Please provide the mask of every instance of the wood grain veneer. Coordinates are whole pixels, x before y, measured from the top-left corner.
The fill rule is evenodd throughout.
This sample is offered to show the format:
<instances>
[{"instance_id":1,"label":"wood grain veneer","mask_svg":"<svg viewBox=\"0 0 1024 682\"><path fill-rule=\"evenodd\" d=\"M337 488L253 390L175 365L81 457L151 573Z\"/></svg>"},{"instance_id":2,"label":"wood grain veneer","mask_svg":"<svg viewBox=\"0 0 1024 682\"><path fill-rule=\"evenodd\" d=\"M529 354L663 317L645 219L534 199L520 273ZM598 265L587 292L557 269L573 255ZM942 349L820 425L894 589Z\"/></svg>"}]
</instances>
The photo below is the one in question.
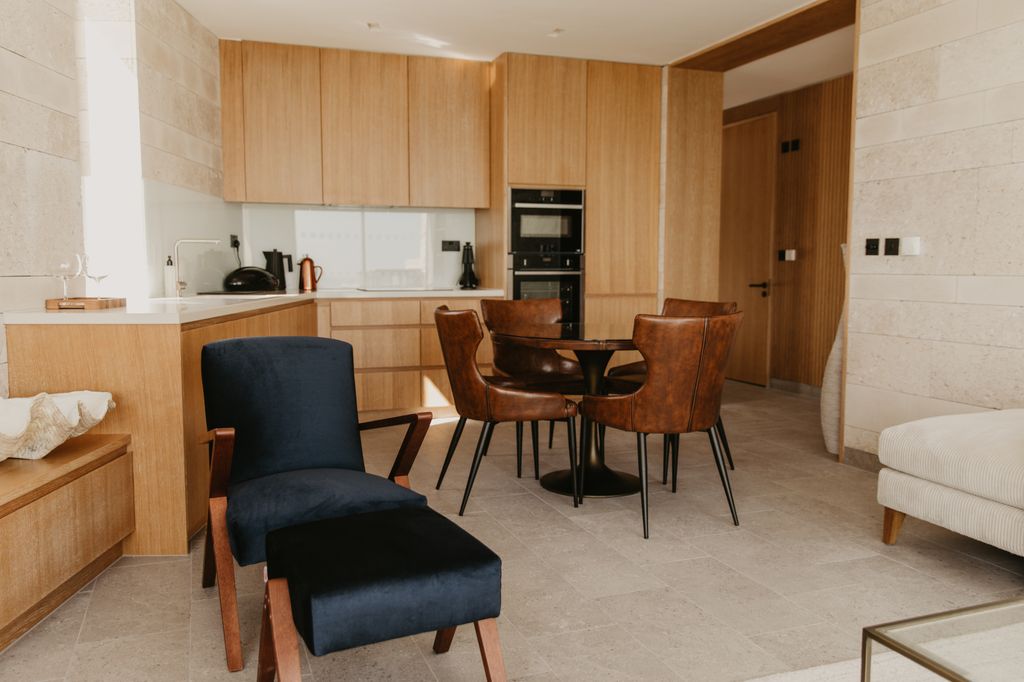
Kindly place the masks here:
<instances>
[{"instance_id":1,"label":"wood grain veneer","mask_svg":"<svg viewBox=\"0 0 1024 682\"><path fill-rule=\"evenodd\" d=\"M223 187L222 194L225 201L241 202L246 200L245 171L245 156L242 52L241 41L219 40L220 67L222 152L223 176Z\"/></svg>"},{"instance_id":2,"label":"wood grain veneer","mask_svg":"<svg viewBox=\"0 0 1024 682\"><path fill-rule=\"evenodd\" d=\"M640 295L588 295L585 302L586 330L588 337L603 339L632 339L633 323L636 314L659 314L658 298L656 294L642 294ZM638 351L621 351L614 354L608 366L614 366L644 359Z\"/></svg>"},{"instance_id":3,"label":"wood grain veneer","mask_svg":"<svg viewBox=\"0 0 1024 682\"><path fill-rule=\"evenodd\" d=\"M409 132L409 202L414 206L476 207L483 208L489 206L489 65L482 62L424 57L408 57Z\"/></svg>"},{"instance_id":4,"label":"wood grain veneer","mask_svg":"<svg viewBox=\"0 0 1024 682\"><path fill-rule=\"evenodd\" d=\"M722 141L722 74L684 69L668 69L667 111L664 282L664 296L700 300L718 300Z\"/></svg>"},{"instance_id":5,"label":"wood grain veneer","mask_svg":"<svg viewBox=\"0 0 1024 682\"><path fill-rule=\"evenodd\" d=\"M323 204L321 153L320 66L319 49L310 47L243 41L241 45L244 123L245 198L250 202L301 203Z\"/></svg>"},{"instance_id":6,"label":"wood grain veneer","mask_svg":"<svg viewBox=\"0 0 1024 682\"><path fill-rule=\"evenodd\" d=\"M586 257L586 294L656 294L658 290L658 241L660 130L661 112L661 73L658 67L607 62L591 61L587 63Z\"/></svg>"},{"instance_id":7,"label":"wood grain veneer","mask_svg":"<svg viewBox=\"0 0 1024 682\"><path fill-rule=\"evenodd\" d=\"M547 185L568 187L583 186L587 181L587 141L588 87L587 64L585 60L521 54L509 54L507 67L508 145L508 183L530 186Z\"/></svg>"},{"instance_id":8,"label":"wood grain veneer","mask_svg":"<svg viewBox=\"0 0 1024 682\"><path fill-rule=\"evenodd\" d=\"M323 161L324 168L323 201L329 204L378 205L404 206L409 204L409 131L408 58L403 55L332 49L321 49L320 54L322 89Z\"/></svg>"},{"instance_id":9,"label":"wood grain veneer","mask_svg":"<svg viewBox=\"0 0 1024 682\"><path fill-rule=\"evenodd\" d=\"M723 72L792 47L855 23L857 12L857 0L819 0L705 49L672 63L675 67Z\"/></svg>"},{"instance_id":10,"label":"wood grain veneer","mask_svg":"<svg viewBox=\"0 0 1024 682\"><path fill-rule=\"evenodd\" d=\"M489 115L490 119L490 140L489 205L487 209L475 211L476 223L476 245L475 254L479 266L477 271L482 287L504 289L506 285L506 256L508 249L508 230L507 151L508 139L507 80L509 55L503 54L494 60L489 67L490 87Z\"/></svg>"}]
</instances>

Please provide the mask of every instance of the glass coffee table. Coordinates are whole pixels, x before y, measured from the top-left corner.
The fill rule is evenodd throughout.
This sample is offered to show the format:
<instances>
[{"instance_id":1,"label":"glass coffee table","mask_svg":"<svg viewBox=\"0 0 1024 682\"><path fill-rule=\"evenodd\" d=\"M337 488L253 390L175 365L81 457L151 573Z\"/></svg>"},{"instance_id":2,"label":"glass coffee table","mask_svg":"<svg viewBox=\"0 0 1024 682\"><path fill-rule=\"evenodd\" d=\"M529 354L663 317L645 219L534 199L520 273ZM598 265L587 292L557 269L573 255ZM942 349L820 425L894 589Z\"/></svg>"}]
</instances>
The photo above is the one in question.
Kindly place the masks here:
<instances>
[{"instance_id":1,"label":"glass coffee table","mask_svg":"<svg viewBox=\"0 0 1024 682\"><path fill-rule=\"evenodd\" d=\"M877 643L911 660L942 678L957 681L1007 681L1024 679L1024 599L1012 599L913 618L864 628L862 638L861 681L871 681L872 643Z\"/></svg>"}]
</instances>

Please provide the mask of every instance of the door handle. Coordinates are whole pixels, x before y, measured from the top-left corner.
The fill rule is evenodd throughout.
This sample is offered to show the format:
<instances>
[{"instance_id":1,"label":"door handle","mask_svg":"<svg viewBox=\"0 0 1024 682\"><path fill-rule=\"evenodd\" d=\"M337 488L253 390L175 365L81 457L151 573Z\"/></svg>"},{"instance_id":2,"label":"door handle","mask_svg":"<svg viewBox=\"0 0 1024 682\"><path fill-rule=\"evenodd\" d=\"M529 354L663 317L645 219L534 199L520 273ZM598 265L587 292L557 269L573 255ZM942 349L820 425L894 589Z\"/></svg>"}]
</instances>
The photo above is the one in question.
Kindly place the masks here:
<instances>
[{"instance_id":1,"label":"door handle","mask_svg":"<svg viewBox=\"0 0 1024 682\"><path fill-rule=\"evenodd\" d=\"M748 288L758 288L762 289L761 296L766 297L768 296L768 292L769 282L765 281L765 282L756 283L752 283L748 284Z\"/></svg>"}]
</instances>

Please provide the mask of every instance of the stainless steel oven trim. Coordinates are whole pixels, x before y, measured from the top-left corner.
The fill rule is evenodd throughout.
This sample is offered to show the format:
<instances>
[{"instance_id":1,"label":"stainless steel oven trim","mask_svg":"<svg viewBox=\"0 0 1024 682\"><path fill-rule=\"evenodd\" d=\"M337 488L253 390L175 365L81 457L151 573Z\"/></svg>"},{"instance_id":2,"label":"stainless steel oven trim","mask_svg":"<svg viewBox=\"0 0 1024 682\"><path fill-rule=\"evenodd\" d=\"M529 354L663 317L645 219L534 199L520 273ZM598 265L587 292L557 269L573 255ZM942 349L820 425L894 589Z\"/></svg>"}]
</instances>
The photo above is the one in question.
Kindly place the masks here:
<instances>
[{"instance_id":1,"label":"stainless steel oven trim","mask_svg":"<svg viewBox=\"0 0 1024 682\"><path fill-rule=\"evenodd\" d=\"M523 270L513 271L513 276L521 276L544 275L550 274L555 275L582 275L584 271L578 270L569 270L547 269L540 269L538 270Z\"/></svg>"},{"instance_id":2,"label":"stainless steel oven trim","mask_svg":"<svg viewBox=\"0 0 1024 682\"><path fill-rule=\"evenodd\" d=\"M545 209L568 210L581 210L585 207L581 204L577 205L563 204L533 203L523 202L513 203L513 208L538 208Z\"/></svg>"}]
</instances>

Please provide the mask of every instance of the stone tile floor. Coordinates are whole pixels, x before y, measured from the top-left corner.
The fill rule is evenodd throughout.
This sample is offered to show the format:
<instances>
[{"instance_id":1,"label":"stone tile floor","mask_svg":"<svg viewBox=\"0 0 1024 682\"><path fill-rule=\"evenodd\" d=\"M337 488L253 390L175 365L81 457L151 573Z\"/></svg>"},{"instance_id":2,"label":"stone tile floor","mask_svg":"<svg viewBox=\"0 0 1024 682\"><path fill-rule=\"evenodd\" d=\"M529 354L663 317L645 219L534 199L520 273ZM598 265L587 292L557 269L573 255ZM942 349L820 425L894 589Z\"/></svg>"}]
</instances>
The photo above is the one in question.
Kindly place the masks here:
<instances>
[{"instance_id":1,"label":"stone tile floor","mask_svg":"<svg viewBox=\"0 0 1024 682\"><path fill-rule=\"evenodd\" d=\"M430 431L412 475L413 486L502 556L504 592L500 629L509 677L524 680L665 679L740 680L856 658L863 625L1024 594L1024 560L910 518L897 546L880 543L881 511L875 501L875 474L835 463L822 447L816 399L730 383L723 412L737 467L731 476L742 525L733 527L704 433L683 437L679 493L673 494L652 478L651 539L642 540L638 497L596 500L573 510L569 499L545 491L531 478L515 478L513 425L499 426L481 470L465 518L456 516L478 427L469 426L442 491L433 488L454 423L437 423ZM240 611L247 668L236 675L225 671L216 592L199 587L201 536L188 557L124 557L0 656L0 680L190 680L249 679L254 675L263 567L239 569ZM306 680L479 680L483 675L472 627L462 627L449 654L434 656L428 634L322 657L304 656ZM386 472L402 435L397 432L368 434L365 444L370 471ZM636 472L635 436L608 431L608 462L622 470ZM553 451L542 447L542 472L566 466L564 426ZM651 476L660 476L661 440L653 436L650 446Z\"/></svg>"}]
</instances>

